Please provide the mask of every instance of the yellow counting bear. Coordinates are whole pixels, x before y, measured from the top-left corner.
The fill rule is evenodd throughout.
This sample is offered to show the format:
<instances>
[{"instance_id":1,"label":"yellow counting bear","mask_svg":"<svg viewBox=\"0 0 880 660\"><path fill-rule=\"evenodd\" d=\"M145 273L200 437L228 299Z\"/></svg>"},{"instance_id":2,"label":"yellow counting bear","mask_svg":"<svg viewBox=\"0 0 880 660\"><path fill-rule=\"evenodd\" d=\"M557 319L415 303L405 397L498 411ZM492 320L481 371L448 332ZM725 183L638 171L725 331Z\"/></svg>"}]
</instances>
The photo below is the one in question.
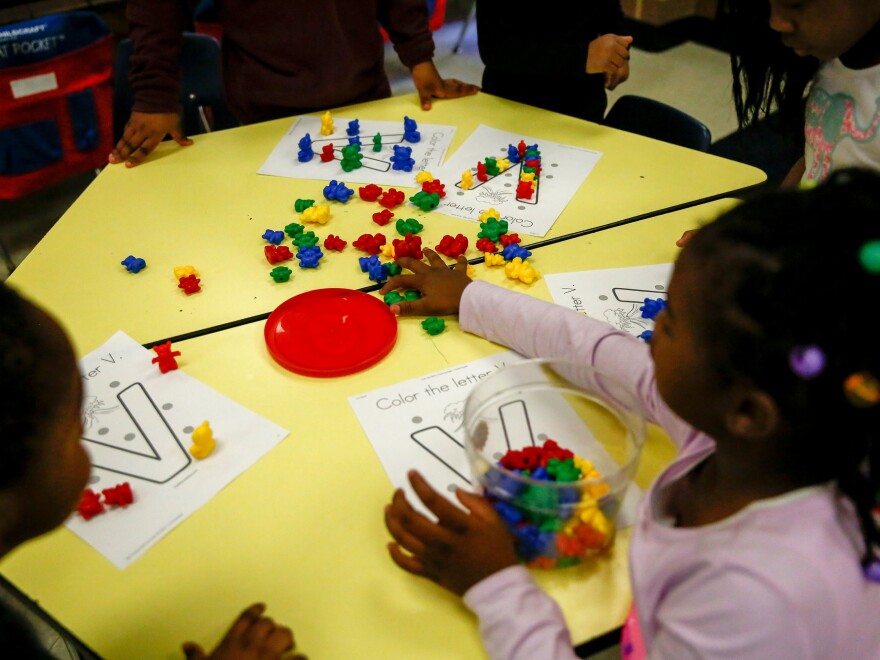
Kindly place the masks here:
<instances>
[{"instance_id":1,"label":"yellow counting bear","mask_svg":"<svg viewBox=\"0 0 880 660\"><path fill-rule=\"evenodd\" d=\"M463 172L461 178L461 182L460 184L462 189L467 190L472 189L474 182L472 170L468 169Z\"/></svg>"},{"instance_id":2,"label":"yellow counting bear","mask_svg":"<svg viewBox=\"0 0 880 660\"><path fill-rule=\"evenodd\" d=\"M415 179L417 183L421 184L425 182L430 182L434 180L433 176L430 172L426 171L421 171L416 174Z\"/></svg>"},{"instance_id":3,"label":"yellow counting bear","mask_svg":"<svg viewBox=\"0 0 880 660\"><path fill-rule=\"evenodd\" d=\"M495 208L490 208L480 213L479 218L478 217L480 223L487 222L490 218L494 218L496 220L500 220L500 214Z\"/></svg>"},{"instance_id":4,"label":"yellow counting bear","mask_svg":"<svg viewBox=\"0 0 880 660\"><path fill-rule=\"evenodd\" d=\"M321 117L321 128L320 133L325 136L333 133L334 129L334 125L332 117L330 111L326 111Z\"/></svg>"},{"instance_id":5,"label":"yellow counting bear","mask_svg":"<svg viewBox=\"0 0 880 660\"><path fill-rule=\"evenodd\" d=\"M504 256L500 253L496 253L484 252L484 262L487 267L501 266L505 264Z\"/></svg>"},{"instance_id":6,"label":"yellow counting bear","mask_svg":"<svg viewBox=\"0 0 880 660\"><path fill-rule=\"evenodd\" d=\"M184 266L178 266L173 269L175 279L179 280L183 277L191 275L198 277L198 271L194 267L190 265Z\"/></svg>"},{"instance_id":7,"label":"yellow counting bear","mask_svg":"<svg viewBox=\"0 0 880 660\"><path fill-rule=\"evenodd\" d=\"M301 221L305 223L321 224L322 225L327 223L330 218L330 214L329 205L323 204L319 204L306 208L301 215Z\"/></svg>"},{"instance_id":8,"label":"yellow counting bear","mask_svg":"<svg viewBox=\"0 0 880 660\"><path fill-rule=\"evenodd\" d=\"M505 265L505 273L507 277L514 280L518 280L527 285L531 284L539 277L539 273L528 262L524 261L518 256Z\"/></svg>"},{"instance_id":9,"label":"yellow counting bear","mask_svg":"<svg viewBox=\"0 0 880 660\"><path fill-rule=\"evenodd\" d=\"M192 434L193 445L188 449L192 456L198 459L203 459L212 453L216 445L211 428L208 421L205 421L195 429Z\"/></svg>"}]
</instances>

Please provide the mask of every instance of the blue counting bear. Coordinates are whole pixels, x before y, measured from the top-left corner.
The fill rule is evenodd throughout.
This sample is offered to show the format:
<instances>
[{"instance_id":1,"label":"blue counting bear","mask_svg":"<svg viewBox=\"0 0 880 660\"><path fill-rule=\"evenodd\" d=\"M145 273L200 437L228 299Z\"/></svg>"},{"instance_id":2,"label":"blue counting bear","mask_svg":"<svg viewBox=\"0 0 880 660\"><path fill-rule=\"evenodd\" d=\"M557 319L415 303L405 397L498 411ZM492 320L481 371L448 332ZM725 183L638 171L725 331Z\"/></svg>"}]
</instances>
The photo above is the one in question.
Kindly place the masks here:
<instances>
[{"instance_id":1,"label":"blue counting bear","mask_svg":"<svg viewBox=\"0 0 880 660\"><path fill-rule=\"evenodd\" d=\"M508 527L514 527L523 520L523 515L521 511L507 502L499 500L492 503L493 507Z\"/></svg>"},{"instance_id":2,"label":"blue counting bear","mask_svg":"<svg viewBox=\"0 0 880 660\"><path fill-rule=\"evenodd\" d=\"M343 182L338 182L335 180L331 180L328 185L324 187L323 192L325 198L329 200L336 200L345 204L354 193L353 189L347 188Z\"/></svg>"},{"instance_id":3,"label":"blue counting bear","mask_svg":"<svg viewBox=\"0 0 880 660\"><path fill-rule=\"evenodd\" d=\"M640 317L654 320L658 314L665 308L667 304L665 300L661 298L654 299L648 298L644 298L644 305L639 308L642 313Z\"/></svg>"},{"instance_id":4,"label":"blue counting bear","mask_svg":"<svg viewBox=\"0 0 880 660\"><path fill-rule=\"evenodd\" d=\"M359 125L359 121L360 120L356 119L349 122L346 131L348 136L355 136L359 135L360 129Z\"/></svg>"},{"instance_id":5,"label":"blue counting bear","mask_svg":"<svg viewBox=\"0 0 880 660\"><path fill-rule=\"evenodd\" d=\"M304 137L299 140L298 145L300 149L298 153L298 158L299 162L310 162L314 156L314 152L312 148L312 142L309 133L306 133Z\"/></svg>"},{"instance_id":6,"label":"blue counting bear","mask_svg":"<svg viewBox=\"0 0 880 660\"><path fill-rule=\"evenodd\" d=\"M488 483L487 491L494 495L501 497L514 497L520 494L524 490L526 485L523 481L507 475L495 467L491 467L487 472L485 476Z\"/></svg>"},{"instance_id":7,"label":"blue counting bear","mask_svg":"<svg viewBox=\"0 0 880 660\"><path fill-rule=\"evenodd\" d=\"M400 171L411 172L415 162L411 156L412 148L398 145L394 145L393 148L394 154L390 159L392 163L392 169Z\"/></svg>"},{"instance_id":8,"label":"blue counting bear","mask_svg":"<svg viewBox=\"0 0 880 660\"><path fill-rule=\"evenodd\" d=\"M644 330L640 335L639 333L638 337L649 344L653 336L653 330Z\"/></svg>"},{"instance_id":9,"label":"blue counting bear","mask_svg":"<svg viewBox=\"0 0 880 660\"><path fill-rule=\"evenodd\" d=\"M517 147L511 144L508 148L508 153L507 157L511 164L516 164L520 162L520 157L519 152Z\"/></svg>"},{"instance_id":10,"label":"blue counting bear","mask_svg":"<svg viewBox=\"0 0 880 660\"><path fill-rule=\"evenodd\" d=\"M354 135L356 136L349 137L348 140L349 145L355 144L359 147L363 146L362 145L360 138L358 135Z\"/></svg>"},{"instance_id":11,"label":"blue counting bear","mask_svg":"<svg viewBox=\"0 0 880 660\"><path fill-rule=\"evenodd\" d=\"M359 262L362 272L368 273L369 279L378 283L385 281L388 277L388 270L386 265L380 262L377 255L372 255L368 257L360 257Z\"/></svg>"},{"instance_id":12,"label":"blue counting bear","mask_svg":"<svg viewBox=\"0 0 880 660\"><path fill-rule=\"evenodd\" d=\"M275 245L279 245L284 239L284 231L274 231L268 228L261 237L270 243Z\"/></svg>"},{"instance_id":13,"label":"blue counting bear","mask_svg":"<svg viewBox=\"0 0 880 660\"><path fill-rule=\"evenodd\" d=\"M406 116L404 118L404 133L403 137L407 142L416 143L421 140L420 133L417 129L417 121Z\"/></svg>"},{"instance_id":14,"label":"blue counting bear","mask_svg":"<svg viewBox=\"0 0 880 660\"><path fill-rule=\"evenodd\" d=\"M133 255L130 255L121 262L121 265L125 266L126 270L132 273L137 273L141 270L146 267L146 263L144 259L134 257Z\"/></svg>"},{"instance_id":15,"label":"blue counting bear","mask_svg":"<svg viewBox=\"0 0 880 660\"><path fill-rule=\"evenodd\" d=\"M525 561L530 561L546 550L548 555L552 552L552 548L554 537L553 533L541 532L534 524L528 524L510 530L516 541L516 550L518 555Z\"/></svg>"},{"instance_id":16,"label":"blue counting bear","mask_svg":"<svg viewBox=\"0 0 880 660\"><path fill-rule=\"evenodd\" d=\"M316 246L300 247L296 255L297 258L300 262L300 268L317 268L319 264L320 259L324 256L319 247L315 245Z\"/></svg>"},{"instance_id":17,"label":"blue counting bear","mask_svg":"<svg viewBox=\"0 0 880 660\"><path fill-rule=\"evenodd\" d=\"M524 260L531 256L531 252L516 243L510 243L503 249L502 254L503 258L507 261L510 261L518 257Z\"/></svg>"}]
</instances>

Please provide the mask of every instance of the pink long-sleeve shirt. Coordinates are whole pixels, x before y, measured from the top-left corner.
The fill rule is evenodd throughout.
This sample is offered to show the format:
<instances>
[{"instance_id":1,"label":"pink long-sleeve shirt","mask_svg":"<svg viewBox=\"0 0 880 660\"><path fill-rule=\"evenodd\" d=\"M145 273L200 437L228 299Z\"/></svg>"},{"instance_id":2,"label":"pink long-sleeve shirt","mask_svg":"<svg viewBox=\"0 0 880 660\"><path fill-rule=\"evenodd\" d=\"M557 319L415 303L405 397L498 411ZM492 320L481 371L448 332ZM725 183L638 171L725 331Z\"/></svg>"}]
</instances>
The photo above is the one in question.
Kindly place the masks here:
<instances>
[{"instance_id":1,"label":"pink long-sleeve shirt","mask_svg":"<svg viewBox=\"0 0 880 660\"><path fill-rule=\"evenodd\" d=\"M673 659L784 659L835 658L880 659L880 584L866 581L859 562L863 547L852 506L831 484L797 490L778 497L758 501L723 521L691 529L670 526L664 500L666 486L681 477L714 451L714 440L680 420L661 400L655 387L653 363L646 344L610 326L558 306L481 282L467 286L460 307L461 328L507 346L528 357L556 358L588 363L630 387L640 401L645 419L662 427L679 447L677 459L657 478L640 503L630 549L630 573L641 634L649 657ZM536 585L523 567L510 567L473 586L464 596L465 603L479 617L481 636L491 659L545 659L576 658L562 614L555 602Z\"/></svg>"}]
</instances>

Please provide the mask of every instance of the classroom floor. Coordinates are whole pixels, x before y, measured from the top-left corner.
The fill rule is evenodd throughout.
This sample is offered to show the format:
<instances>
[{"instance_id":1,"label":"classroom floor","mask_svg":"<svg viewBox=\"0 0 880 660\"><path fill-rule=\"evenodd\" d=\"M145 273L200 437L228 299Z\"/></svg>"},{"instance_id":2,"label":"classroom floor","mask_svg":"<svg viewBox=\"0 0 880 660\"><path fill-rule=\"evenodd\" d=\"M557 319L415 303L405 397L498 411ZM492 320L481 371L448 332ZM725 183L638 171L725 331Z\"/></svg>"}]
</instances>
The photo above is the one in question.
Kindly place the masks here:
<instances>
[{"instance_id":1,"label":"classroom floor","mask_svg":"<svg viewBox=\"0 0 880 660\"><path fill-rule=\"evenodd\" d=\"M670 104L697 118L709 127L715 140L735 131L736 125L731 98L729 61L725 53L692 43L687 43L656 54L633 49L631 60L631 79L609 95L609 107L620 94L638 94ZM94 178L94 173L88 172L18 200L0 202L0 280L4 280L15 266L19 264ZM473 20L467 27L458 53L453 53L453 48L462 32L462 21L455 21L447 24L435 33L436 49L435 61L442 75L476 83L481 81L483 67L477 51L476 29ZM386 48L386 66L394 95L414 92L409 72L402 66L389 44Z\"/></svg>"},{"instance_id":2,"label":"classroom floor","mask_svg":"<svg viewBox=\"0 0 880 660\"><path fill-rule=\"evenodd\" d=\"M692 43L687 43L656 54L635 49L631 52L631 79L609 95L609 107L621 94L636 94L649 97L674 106L697 118L709 127L715 140L733 132L736 126L730 92L730 74L728 57L725 53ZM0 281L4 279L26 256L94 178L95 174L90 171L19 200L0 202ZM435 34L436 50L435 61L442 75L476 83L480 82L483 68L477 50L476 30L473 21L467 26L458 53L451 52L462 33L462 21L448 23ZM387 68L394 95L413 93L414 89L408 72L398 61L389 45L386 50ZM69 649L51 628L36 622L40 633L57 658L69 658ZM620 648L615 646L588 658L595 660L609 660L620 657ZM0 598L14 602L17 598L0 586Z\"/></svg>"}]
</instances>

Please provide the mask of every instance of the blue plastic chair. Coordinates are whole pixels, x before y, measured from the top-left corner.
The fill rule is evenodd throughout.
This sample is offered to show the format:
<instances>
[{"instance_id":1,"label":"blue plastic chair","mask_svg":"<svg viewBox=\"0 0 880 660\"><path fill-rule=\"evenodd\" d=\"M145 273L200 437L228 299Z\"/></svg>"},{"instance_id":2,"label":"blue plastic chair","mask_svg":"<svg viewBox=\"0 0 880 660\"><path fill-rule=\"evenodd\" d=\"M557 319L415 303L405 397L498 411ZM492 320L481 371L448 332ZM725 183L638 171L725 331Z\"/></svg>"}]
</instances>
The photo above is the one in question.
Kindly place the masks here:
<instances>
[{"instance_id":1,"label":"blue plastic chair","mask_svg":"<svg viewBox=\"0 0 880 660\"><path fill-rule=\"evenodd\" d=\"M710 130L701 122L689 115L671 106L648 98L632 95L624 95L619 98L608 112L603 123L607 126L704 152L708 151L712 140Z\"/></svg>"},{"instance_id":2,"label":"blue plastic chair","mask_svg":"<svg viewBox=\"0 0 880 660\"><path fill-rule=\"evenodd\" d=\"M181 60L181 87L180 102L182 106L182 126L186 136L234 127L240 125L226 105L222 79L220 46L216 39L206 35L184 32ZM119 43L116 53L114 75L114 136L117 141L122 135L134 101L134 94L128 79L133 46L130 39L124 39Z\"/></svg>"}]
</instances>

